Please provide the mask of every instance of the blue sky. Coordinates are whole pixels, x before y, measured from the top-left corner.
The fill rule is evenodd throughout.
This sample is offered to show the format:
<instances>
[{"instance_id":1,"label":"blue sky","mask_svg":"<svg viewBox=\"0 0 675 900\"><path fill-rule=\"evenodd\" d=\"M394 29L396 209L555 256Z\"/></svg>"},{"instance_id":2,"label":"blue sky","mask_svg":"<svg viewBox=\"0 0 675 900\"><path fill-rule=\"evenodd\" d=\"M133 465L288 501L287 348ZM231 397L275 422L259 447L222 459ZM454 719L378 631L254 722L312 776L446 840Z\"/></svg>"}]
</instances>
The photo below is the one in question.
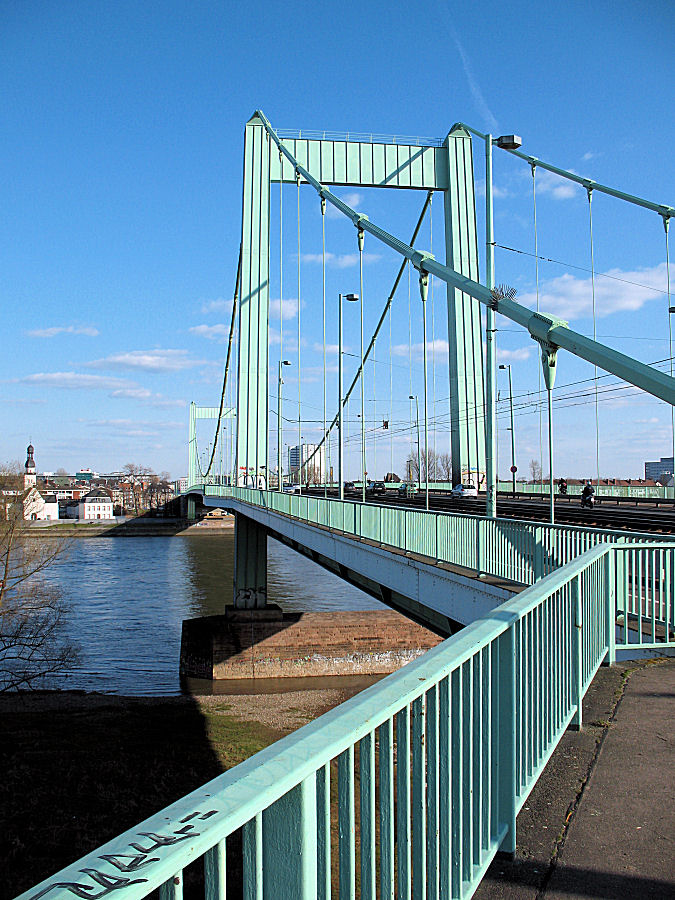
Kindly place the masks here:
<instances>
[{"instance_id":1,"label":"blue sky","mask_svg":"<svg viewBox=\"0 0 675 900\"><path fill-rule=\"evenodd\" d=\"M522 134L524 151L655 201L673 204L673 10L669 2L564 2L554 5L350 2L339 4L194 2L7 2L0 7L2 206L0 226L3 349L0 365L0 461L21 458L31 437L39 470L88 466L104 472L134 460L178 476L186 471L187 403L217 404L239 240L243 124L259 106L276 127L442 136L460 119L487 131ZM598 338L649 363L669 356L664 233L659 216L595 195L593 213ZM538 247L540 255L566 264L540 262L540 305L591 335L588 212L585 191L538 174ZM388 365L388 333L377 353L375 399L368 402L367 421L393 418L395 437L376 430L371 470L382 477L392 455L397 472L410 446L410 393L421 393L420 329L413 282L410 329L406 279L397 297L392 326L394 368ZM614 378L600 381L601 475L640 476L643 461L671 453L670 412L663 404L614 388ZM302 434L311 440L323 415L320 267L311 257L320 251L320 217L314 195L301 191ZM561 353L556 404L556 470L571 475L595 474L593 369ZM500 361L512 364L516 410L516 452L521 473L539 452L538 361L531 339L500 321ZM494 164L496 242L533 252L531 177L528 165L496 150ZM331 218L328 225L328 342L335 343L336 292L358 290L354 230ZM409 236L424 198L414 192L345 192L364 213L398 235ZM396 271L395 259L368 240L364 295L367 334L371 332ZM434 286L436 448L447 450L447 376L442 285ZM522 302L534 303L535 269L532 257L497 248L496 279L516 286ZM297 258L289 246L284 265L286 312L293 310ZM297 418L297 365L287 369L285 415ZM433 250L441 251L442 203L438 196L433 213ZM292 187L283 195L287 228L296 228ZM507 475L509 435L500 432L500 471ZM356 319L347 323L346 341L353 352L357 347ZM335 353L329 357L329 413L335 384ZM480 146L475 145L478 190L484 189ZM500 427L507 427L507 403L500 403ZM289 317L284 324L289 337L298 322ZM432 244L431 232L420 237L420 247ZM500 371L501 397L509 390ZM372 371L365 382L372 399Z\"/></svg>"}]
</instances>

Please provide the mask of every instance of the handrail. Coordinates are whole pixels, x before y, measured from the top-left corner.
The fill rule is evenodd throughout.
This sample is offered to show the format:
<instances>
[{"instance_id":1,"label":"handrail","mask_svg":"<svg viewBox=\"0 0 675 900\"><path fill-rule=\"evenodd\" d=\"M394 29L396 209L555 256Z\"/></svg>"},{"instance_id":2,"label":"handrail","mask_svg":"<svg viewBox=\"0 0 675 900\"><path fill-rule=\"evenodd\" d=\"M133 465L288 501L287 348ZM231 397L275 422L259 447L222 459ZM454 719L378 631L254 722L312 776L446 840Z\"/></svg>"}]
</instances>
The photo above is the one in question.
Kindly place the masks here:
<instances>
[{"instance_id":1,"label":"handrail","mask_svg":"<svg viewBox=\"0 0 675 900\"><path fill-rule=\"evenodd\" d=\"M182 883L182 870L197 858L210 852L235 830L254 821L263 811L274 815L275 805L300 785L313 785L334 758L341 760L357 746L370 746L379 728L381 745L392 732L394 719L407 724L412 710L413 766L425 759L414 737L426 733L414 724L415 715L425 716L430 754L447 740L460 742L452 752L473 752L476 766L492 768L492 759L500 758L496 771L501 783L491 786L486 823L484 798L472 798L473 782L465 799L488 838L481 837L480 862L493 857L515 827L515 812L528 795L543 765L574 716L581 716L582 689L609 651L605 639L583 643L573 626L578 617L572 595L564 593L565 588L617 548L595 548L420 657L328 713L233 768L20 896L22 900L36 900L48 893L51 900L71 900L74 888L80 897L92 889L87 881L123 887L127 900L138 900L162 885L175 898L174 885ZM551 623L558 620L553 596L562 598L566 606L557 652L570 658L571 681L564 666L551 676L561 692L561 702L550 703L550 721L543 715L527 720L527 704L516 703L516 691L530 690L508 666L511 652L533 654L526 664L531 667L538 651L531 642L537 626L526 616L539 605ZM444 727L431 712L446 695L449 701L450 678L458 671L489 692L500 691L494 707L481 698L481 707L494 726L443 737ZM591 621L582 625L606 631L604 598L591 598ZM461 896L471 896L485 868L471 863L468 877L462 877ZM508 784L509 735L515 736L514 753L530 762L517 764L515 782ZM263 858L256 829L250 828L247 838L256 840L253 858ZM498 671L478 665L486 653L496 658ZM467 716L477 701L471 693L456 700L466 704ZM361 785L371 777L361 749ZM278 812L285 817L303 814L285 806ZM512 671L511 692L504 691L504 681ZM449 847L451 836L439 833L439 842ZM317 866L308 869L316 891ZM456 850L474 859L474 847ZM536 724L542 733L533 741L531 732ZM404 766L405 755L399 751L397 767ZM453 689L463 690L461 677ZM459 792L466 793L460 775ZM521 632L529 637L524 641L517 639ZM362 804L362 816L371 814ZM494 820L498 828L484 827ZM361 840L367 827L362 820ZM337 802L343 815L343 799ZM399 742L406 736L398 730Z\"/></svg>"}]
</instances>

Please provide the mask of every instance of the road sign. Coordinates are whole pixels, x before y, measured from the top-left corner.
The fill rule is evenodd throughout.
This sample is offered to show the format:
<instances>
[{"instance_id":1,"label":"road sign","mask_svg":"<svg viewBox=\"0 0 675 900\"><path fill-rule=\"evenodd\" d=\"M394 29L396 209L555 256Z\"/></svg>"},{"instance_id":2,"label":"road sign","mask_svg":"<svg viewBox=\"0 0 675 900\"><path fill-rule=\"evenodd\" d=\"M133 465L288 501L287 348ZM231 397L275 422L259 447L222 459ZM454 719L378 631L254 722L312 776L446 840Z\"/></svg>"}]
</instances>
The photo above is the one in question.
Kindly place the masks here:
<instances>
[{"instance_id":1,"label":"road sign","mask_svg":"<svg viewBox=\"0 0 675 900\"><path fill-rule=\"evenodd\" d=\"M510 468L511 473L515 474L517 471L517 466L513 465Z\"/></svg>"}]
</instances>

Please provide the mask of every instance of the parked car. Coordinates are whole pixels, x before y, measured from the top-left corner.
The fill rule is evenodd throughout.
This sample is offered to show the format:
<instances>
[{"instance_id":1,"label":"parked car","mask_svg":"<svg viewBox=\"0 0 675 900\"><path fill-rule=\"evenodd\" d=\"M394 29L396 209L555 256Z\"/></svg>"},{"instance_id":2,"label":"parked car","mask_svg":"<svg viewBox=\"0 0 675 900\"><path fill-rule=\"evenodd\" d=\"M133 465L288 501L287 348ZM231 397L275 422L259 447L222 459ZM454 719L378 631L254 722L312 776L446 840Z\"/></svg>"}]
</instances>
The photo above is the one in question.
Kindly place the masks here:
<instances>
[{"instance_id":1,"label":"parked car","mask_svg":"<svg viewBox=\"0 0 675 900\"><path fill-rule=\"evenodd\" d=\"M476 486L470 482L466 483L460 484L454 486L451 493L453 497L460 498L478 498L478 491Z\"/></svg>"}]
</instances>

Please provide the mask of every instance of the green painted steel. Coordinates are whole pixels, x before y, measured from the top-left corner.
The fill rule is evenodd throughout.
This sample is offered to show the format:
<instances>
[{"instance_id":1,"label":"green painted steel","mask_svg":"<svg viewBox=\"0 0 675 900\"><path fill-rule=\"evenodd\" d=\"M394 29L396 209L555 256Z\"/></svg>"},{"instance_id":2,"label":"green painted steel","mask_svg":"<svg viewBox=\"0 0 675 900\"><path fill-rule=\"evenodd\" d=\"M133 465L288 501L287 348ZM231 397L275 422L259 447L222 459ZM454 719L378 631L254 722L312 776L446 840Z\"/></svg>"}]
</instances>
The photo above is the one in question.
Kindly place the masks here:
<instances>
[{"instance_id":1,"label":"green painted steel","mask_svg":"<svg viewBox=\"0 0 675 900\"><path fill-rule=\"evenodd\" d=\"M192 484L200 481L203 474L199 468L197 438L196 433L196 420L208 419L212 420L234 418L236 411L232 408L227 408L222 411L217 407L200 407L191 401L189 409L188 465L188 483ZM211 480L215 481L214 477L210 476Z\"/></svg>"},{"instance_id":2,"label":"green painted steel","mask_svg":"<svg viewBox=\"0 0 675 900\"><path fill-rule=\"evenodd\" d=\"M239 340L236 459L238 484L251 484L256 486L266 483L268 470L268 324L269 302L269 218L270 186L269 173L271 146L261 120L255 114L245 127L244 147L241 259L241 282L239 312Z\"/></svg>"},{"instance_id":3,"label":"green painted steel","mask_svg":"<svg viewBox=\"0 0 675 900\"><path fill-rule=\"evenodd\" d=\"M567 727L580 722L581 701L599 666L609 658L614 620L612 604L608 604L606 566L624 575L616 579L616 602L621 610L644 602L643 592L634 593L638 581L651 592L661 553L673 553L675 546L605 545L592 548L395 673L140 824L23 894L20 900L37 900L47 894L56 900L92 894L102 885L121 887L127 900L138 900L160 887L162 896L180 897L183 869L202 858L208 897L221 897L225 876L225 846L235 831L243 826L244 897L317 896L320 881L327 890L326 873L316 861L326 852L327 834L317 835L332 817L339 825L339 897L355 897L357 860L361 862L361 896L371 896L379 881L391 896L393 846L397 847L398 897L424 897L438 885L444 897L470 898L498 850L514 850L516 816ZM375 855L375 782L379 774L384 793L385 852ZM333 795L327 773L337 764L338 791ZM356 787L358 783L360 816L356 829ZM393 812L393 780L397 786L396 816ZM376 732L380 734L380 753L374 753Z\"/></svg>"},{"instance_id":4,"label":"green painted steel","mask_svg":"<svg viewBox=\"0 0 675 900\"><path fill-rule=\"evenodd\" d=\"M334 140L298 137L281 139L259 109L246 127L246 148L244 182L244 235L242 241L242 297L240 341L239 451L239 485L259 483L245 480L252 475L251 459L241 461L252 440L250 417L252 398L249 382L254 379L257 386L265 376L261 364L255 372L254 342L245 307L249 307L261 334L267 327L267 317L255 312L257 297L252 280L246 290L246 274L254 271L255 254L247 243L247 233L260 231L261 241L270 239L268 225L256 220L250 228L246 217L249 207L258 208L254 167L258 165L268 201L270 180L294 183L298 179L328 193L331 202L343 211L349 208L328 191L325 185L373 186L444 191L446 265L471 279L478 279L478 265L472 148L469 132L459 128L449 134L441 147L350 140L348 136ZM448 285L448 317L450 341L450 380L453 483L459 482L463 471L485 472L482 331L479 304L472 294ZM260 262L260 309L268 288L266 281L268 270ZM255 156L261 124L269 147ZM256 447L262 442L261 429L268 424L261 418L256 424ZM360 234L371 228L359 225L356 219L368 220L351 211ZM260 200L260 216L270 211ZM268 152L273 143L276 152Z\"/></svg>"},{"instance_id":5,"label":"green painted steel","mask_svg":"<svg viewBox=\"0 0 675 900\"><path fill-rule=\"evenodd\" d=\"M570 329L565 322L552 315L537 313L508 298L496 299L486 286L439 262L430 254L419 251L375 224L334 195L299 163L281 143L266 117L259 111L259 116L271 138L301 175L323 198L350 219L356 227L372 235L410 261L422 273L426 272L500 313L528 330L532 338L539 342L544 352L552 354L558 348L564 349L600 368L675 406L675 380L653 368Z\"/></svg>"}]
</instances>

